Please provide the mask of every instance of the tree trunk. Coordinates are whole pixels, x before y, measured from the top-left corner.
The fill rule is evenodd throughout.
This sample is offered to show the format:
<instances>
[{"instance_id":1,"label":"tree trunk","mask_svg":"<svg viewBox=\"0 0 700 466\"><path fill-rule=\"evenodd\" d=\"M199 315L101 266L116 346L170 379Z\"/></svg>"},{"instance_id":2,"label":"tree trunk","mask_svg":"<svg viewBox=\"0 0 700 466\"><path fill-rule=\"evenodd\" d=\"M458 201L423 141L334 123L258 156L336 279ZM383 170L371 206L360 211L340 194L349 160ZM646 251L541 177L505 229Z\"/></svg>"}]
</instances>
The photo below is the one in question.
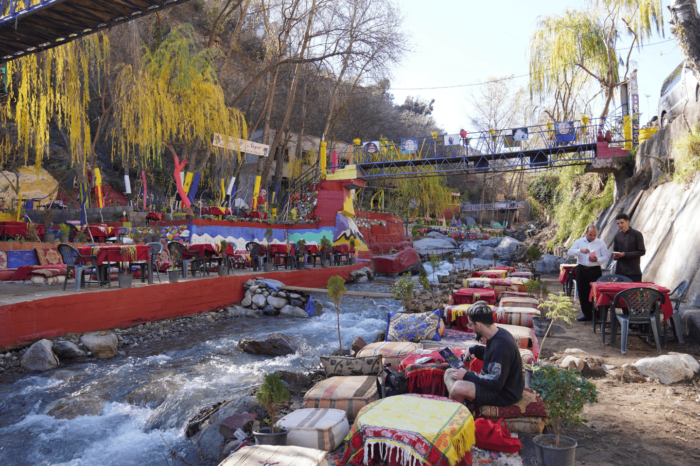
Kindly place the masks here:
<instances>
[{"instance_id":1,"label":"tree trunk","mask_svg":"<svg viewBox=\"0 0 700 466\"><path fill-rule=\"evenodd\" d=\"M698 11L696 0L670 0L669 8L671 15L669 22L671 26L671 31L674 35L681 51L686 60L687 65L693 72L696 78L700 81L700 15Z\"/></svg>"},{"instance_id":2,"label":"tree trunk","mask_svg":"<svg viewBox=\"0 0 700 466\"><path fill-rule=\"evenodd\" d=\"M272 109L274 105L275 90L277 77L279 72L279 68L277 68L273 77L270 90L271 94L269 103L265 119L265 124L261 141L262 144L267 144L269 138L270 122ZM259 156L256 174L257 176L261 176L265 165L265 157ZM274 155L273 150L268 150L268 157L273 157ZM261 178L261 185L263 180Z\"/></svg>"}]
</instances>

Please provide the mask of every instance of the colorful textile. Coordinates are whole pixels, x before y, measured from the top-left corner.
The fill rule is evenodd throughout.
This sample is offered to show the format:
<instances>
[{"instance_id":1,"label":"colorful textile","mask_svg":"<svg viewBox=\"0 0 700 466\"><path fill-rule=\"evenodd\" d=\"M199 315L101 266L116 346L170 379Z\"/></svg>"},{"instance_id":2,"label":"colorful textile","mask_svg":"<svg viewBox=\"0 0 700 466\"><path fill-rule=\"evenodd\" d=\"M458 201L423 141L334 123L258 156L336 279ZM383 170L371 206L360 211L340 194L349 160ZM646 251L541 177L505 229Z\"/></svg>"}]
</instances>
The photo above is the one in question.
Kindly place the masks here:
<instances>
[{"instance_id":1,"label":"colorful textile","mask_svg":"<svg viewBox=\"0 0 700 466\"><path fill-rule=\"evenodd\" d=\"M21 266L16 269L10 280L13 281L30 280L32 276L52 277L66 273L65 265L49 265L45 266ZM46 274L39 272L42 270L48 270ZM61 271L58 275L55 271Z\"/></svg>"},{"instance_id":2,"label":"colorful textile","mask_svg":"<svg viewBox=\"0 0 700 466\"><path fill-rule=\"evenodd\" d=\"M496 323L533 328L534 326L532 318L540 316L540 311L529 308L505 307L499 307L494 310L494 319Z\"/></svg>"},{"instance_id":3,"label":"colorful textile","mask_svg":"<svg viewBox=\"0 0 700 466\"><path fill-rule=\"evenodd\" d=\"M526 297L531 297L527 292L511 291L503 291L505 292L500 293L500 298L502 299L506 297L523 297L528 298Z\"/></svg>"},{"instance_id":4,"label":"colorful textile","mask_svg":"<svg viewBox=\"0 0 700 466\"><path fill-rule=\"evenodd\" d=\"M560 266L559 283L566 284L570 279L574 279L576 274L576 264L561 264Z\"/></svg>"},{"instance_id":5,"label":"colorful textile","mask_svg":"<svg viewBox=\"0 0 700 466\"><path fill-rule=\"evenodd\" d=\"M391 364L391 368L397 368L403 358L422 348L422 345L418 343L402 342L378 342L365 345L356 355L356 357L363 357L375 355L382 355L384 364L386 365Z\"/></svg>"},{"instance_id":6,"label":"colorful textile","mask_svg":"<svg viewBox=\"0 0 700 466\"><path fill-rule=\"evenodd\" d=\"M482 417L475 420L476 444L477 446L486 450L512 453L516 453L522 449L522 445L518 438L512 436L506 426L503 418L496 420Z\"/></svg>"},{"instance_id":7,"label":"colorful textile","mask_svg":"<svg viewBox=\"0 0 700 466\"><path fill-rule=\"evenodd\" d=\"M378 398L376 383L376 376L339 376L329 378L318 383L307 392L304 397L305 408L328 408L339 409L345 411L349 421L354 420L357 413L365 406Z\"/></svg>"},{"instance_id":8,"label":"colorful textile","mask_svg":"<svg viewBox=\"0 0 700 466\"><path fill-rule=\"evenodd\" d=\"M278 421L277 425L288 430L286 445L290 445L327 451L332 451L342 444L350 428L349 424L344 411L335 409L325 409L303 408L291 412Z\"/></svg>"},{"instance_id":9,"label":"colorful textile","mask_svg":"<svg viewBox=\"0 0 700 466\"><path fill-rule=\"evenodd\" d=\"M448 313L447 318L449 324L457 320L457 318L462 317L466 315L466 311L471 307L471 304L462 304L458 305L448 306L444 309Z\"/></svg>"},{"instance_id":10,"label":"colorful textile","mask_svg":"<svg viewBox=\"0 0 700 466\"><path fill-rule=\"evenodd\" d=\"M398 370L406 374L409 384L409 393L418 394L425 394L439 396L448 396L447 390L444 381L444 374L451 366L443 360L437 349L430 351L417 352L403 359ZM452 348L453 353L459 357L468 354L468 348ZM431 357L433 360L419 364L415 361L425 357ZM468 364L466 369L469 369Z\"/></svg>"},{"instance_id":11,"label":"colorful textile","mask_svg":"<svg viewBox=\"0 0 700 466\"><path fill-rule=\"evenodd\" d=\"M543 417L531 416L524 416L522 417L509 418L505 419L506 425L511 433L530 435L541 435L547 422L547 419Z\"/></svg>"},{"instance_id":12,"label":"colorful textile","mask_svg":"<svg viewBox=\"0 0 700 466\"><path fill-rule=\"evenodd\" d=\"M522 460L518 453L508 453L479 449L478 447L474 446L471 451L472 461L472 466L482 466L486 465L495 466L523 466Z\"/></svg>"},{"instance_id":13,"label":"colorful textile","mask_svg":"<svg viewBox=\"0 0 700 466\"><path fill-rule=\"evenodd\" d=\"M470 288L482 288L486 287L490 284L491 278L473 277L465 279L465 287Z\"/></svg>"},{"instance_id":14,"label":"colorful textile","mask_svg":"<svg viewBox=\"0 0 700 466\"><path fill-rule=\"evenodd\" d=\"M66 270L66 265L59 265L57 266L45 266L41 268L34 268L30 271L30 275L35 276L39 276L47 279L50 278L60 276L65 276Z\"/></svg>"},{"instance_id":15,"label":"colorful textile","mask_svg":"<svg viewBox=\"0 0 700 466\"><path fill-rule=\"evenodd\" d=\"M4 221L0 223L0 237L7 235L7 236L29 238L28 223L20 222ZM39 237L42 238L44 233L45 233L43 224L35 224Z\"/></svg>"},{"instance_id":16,"label":"colorful textile","mask_svg":"<svg viewBox=\"0 0 700 466\"><path fill-rule=\"evenodd\" d=\"M494 290L488 289L462 288L453 294L453 300L455 305L464 304L472 304L480 300L485 302L490 305L495 305L496 301L496 295Z\"/></svg>"},{"instance_id":17,"label":"colorful textile","mask_svg":"<svg viewBox=\"0 0 700 466\"><path fill-rule=\"evenodd\" d=\"M442 325L444 332L444 324L441 317L442 313L441 309L432 312L422 313L388 313L386 332L386 341L393 342L401 342L405 341L418 342L421 340L440 340L440 334L439 330Z\"/></svg>"},{"instance_id":18,"label":"colorful textile","mask_svg":"<svg viewBox=\"0 0 700 466\"><path fill-rule=\"evenodd\" d=\"M513 405L504 407L488 406L481 406L478 408L481 416L493 419L504 418L533 417L538 417L547 418L546 408L540 397L536 393L525 387L521 399Z\"/></svg>"},{"instance_id":19,"label":"colorful textile","mask_svg":"<svg viewBox=\"0 0 700 466\"><path fill-rule=\"evenodd\" d=\"M532 364L533 364L538 361L537 360L534 354L531 350L520 348L519 349L520 353L522 362L523 365Z\"/></svg>"},{"instance_id":20,"label":"colorful textile","mask_svg":"<svg viewBox=\"0 0 700 466\"><path fill-rule=\"evenodd\" d=\"M383 364L382 355L376 355L378 356L358 357L322 356L319 358L327 377L338 376L353 376L376 375L382 370Z\"/></svg>"},{"instance_id":21,"label":"colorful textile","mask_svg":"<svg viewBox=\"0 0 700 466\"><path fill-rule=\"evenodd\" d=\"M452 342L465 342L476 341L476 334L472 332L468 332L452 329L446 329L443 335L443 340L448 340Z\"/></svg>"},{"instance_id":22,"label":"colorful textile","mask_svg":"<svg viewBox=\"0 0 700 466\"><path fill-rule=\"evenodd\" d=\"M524 292L526 291L525 284L531 279L527 278L512 277L508 280L511 282L511 286L514 288L513 291L517 291Z\"/></svg>"},{"instance_id":23,"label":"colorful textile","mask_svg":"<svg viewBox=\"0 0 700 466\"><path fill-rule=\"evenodd\" d=\"M533 274L530 272L515 272L511 274L510 273L509 277L516 278L521 278L532 279Z\"/></svg>"},{"instance_id":24,"label":"colorful textile","mask_svg":"<svg viewBox=\"0 0 700 466\"><path fill-rule=\"evenodd\" d=\"M472 272L471 277L474 278L482 277L487 278L506 278L507 274L507 270L495 270L490 270L478 271Z\"/></svg>"},{"instance_id":25,"label":"colorful textile","mask_svg":"<svg viewBox=\"0 0 700 466\"><path fill-rule=\"evenodd\" d=\"M610 306L619 292L632 288L645 287L654 289L660 292L664 295L664 303L660 306L666 320L673 316L673 304L668 295L670 289L657 285L652 282L625 282L621 283L611 282L595 282L591 284L591 290L589 298L591 302L595 302L595 306ZM624 302L620 301L618 304L620 308L624 308Z\"/></svg>"},{"instance_id":26,"label":"colorful textile","mask_svg":"<svg viewBox=\"0 0 700 466\"><path fill-rule=\"evenodd\" d=\"M397 457L403 466L413 465L417 461L420 465L433 466L457 466L470 452L475 442L474 422L470 412L464 405L451 399L426 395L400 395L382 399L363 408L358 415L346 439L347 449L344 459L345 463L357 465L366 464L378 455L385 458L393 453L397 453Z\"/></svg>"},{"instance_id":27,"label":"colorful textile","mask_svg":"<svg viewBox=\"0 0 700 466\"><path fill-rule=\"evenodd\" d=\"M513 285L512 279L508 279L502 278L504 279L491 279L489 283L492 286L500 286L509 287Z\"/></svg>"},{"instance_id":28,"label":"colorful textile","mask_svg":"<svg viewBox=\"0 0 700 466\"><path fill-rule=\"evenodd\" d=\"M315 449L292 446L254 445L252 446L246 446L237 451L223 461L219 466L328 466L327 452Z\"/></svg>"},{"instance_id":29,"label":"colorful textile","mask_svg":"<svg viewBox=\"0 0 700 466\"><path fill-rule=\"evenodd\" d=\"M503 297L502 295L500 303L501 307L505 307L518 308L518 307L527 308L538 309L539 304L539 300L534 298L526 297Z\"/></svg>"},{"instance_id":30,"label":"colorful textile","mask_svg":"<svg viewBox=\"0 0 700 466\"><path fill-rule=\"evenodd\" d=\"M498 267L493 267L489 270L504 270L508 273L510 273L515 272L515 268L510 266L496 266Z\"/></svg>"},{"instance_id":31,"label":"colorful textile","mask_svg":"<svg viewBox=\"0 0 700 466\"><path fill-rule=\"evenodd\" d=\"M45 249L41 248L36 248L34 249L39 265L55 265L64 264L62 257L59 253L57 248L49 248Z\"/></svg>"},{"instance_id":32,"label":"colorful textile","mask_svg":"<svg viewBox=\"0 0 700 466\"><path fill-rule=\"evenodd\" d=\"M0 270L4 270L7 269L8 260L7 253L4 251L0 251Z\"/></svg>"}]
</instances>

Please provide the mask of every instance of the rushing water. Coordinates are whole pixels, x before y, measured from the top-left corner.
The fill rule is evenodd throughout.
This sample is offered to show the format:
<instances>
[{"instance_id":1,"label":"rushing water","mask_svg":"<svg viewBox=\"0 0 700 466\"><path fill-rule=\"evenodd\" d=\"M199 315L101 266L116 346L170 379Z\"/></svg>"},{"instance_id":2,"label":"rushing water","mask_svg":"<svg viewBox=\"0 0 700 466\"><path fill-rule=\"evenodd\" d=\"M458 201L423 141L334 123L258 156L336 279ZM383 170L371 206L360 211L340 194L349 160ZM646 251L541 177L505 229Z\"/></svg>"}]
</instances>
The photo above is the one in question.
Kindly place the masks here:
<instances>
[{"instance_id":1,"label":"rushing water","mask_svg":"<svg viewBox=\"0 0 700 466\"><path fill-rule=\"evenodd\" d=\"M38 374L21 374L9 383L0 384L0 465L135 465L166 464L162 454L169 454L163 439L193 464L197 463L196 453L183 434L187 420L201 408L222 400L231 398L260 382L263 374L279 369L303 370L302 363L308 367L316 356L329 353L337 347L336 313L326 295L314 295L324 304L325 312L322 316L307 319L289 318L234 319L209 330L193 331L185 336L142 344L129 350L127 355L104 361L91 360ZM401 305L395 300L376 300L347 297L343 301L340 319L343 346L348 347L356 335L373 342L377 333L386 330L386 306L397 311ZM242 337L263 338L274 332L282 332L297 339L302 346L296 354L274 358L245 354L236 347ZM99 415L80 416L69 420L55 418L46 414L56 402L78 396L96 396L106 401ZM167 381L172 385L164 403L154 408L134 406L126 402L127 395L139 387L157 381ZM348 286L349 290L386 292L393 279L379 278L372 283Z\"/></svg>"}]
</instances>

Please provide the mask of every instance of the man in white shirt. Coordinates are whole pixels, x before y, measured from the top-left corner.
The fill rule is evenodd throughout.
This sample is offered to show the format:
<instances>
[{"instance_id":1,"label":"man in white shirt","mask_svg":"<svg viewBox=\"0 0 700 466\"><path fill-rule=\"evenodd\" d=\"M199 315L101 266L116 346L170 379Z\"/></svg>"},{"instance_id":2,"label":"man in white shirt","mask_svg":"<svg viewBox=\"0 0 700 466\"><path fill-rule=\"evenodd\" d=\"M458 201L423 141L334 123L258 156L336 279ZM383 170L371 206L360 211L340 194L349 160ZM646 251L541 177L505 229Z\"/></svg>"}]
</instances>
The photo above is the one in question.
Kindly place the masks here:
<instances>
[{"instance_id":1,"label":"man in white shirt","mask_svg":"<svg viewBox=\"0 0 700 466\"><path fill-rule=\"evenodd\" d=\"M594 305L590 302L589 297L591 289L590 283L594 282L602 276L601 265L609 259L610 254L606 245L603 241L597 238L597 226L591 225L586 228L586 236L575 241L571 248L568 251L569 256L575 256L577 259L576 276L577 288L582 312L583 316L579 317L577 321L591 321L593 318L593 309Z\"/></svg>"}]
</instances>

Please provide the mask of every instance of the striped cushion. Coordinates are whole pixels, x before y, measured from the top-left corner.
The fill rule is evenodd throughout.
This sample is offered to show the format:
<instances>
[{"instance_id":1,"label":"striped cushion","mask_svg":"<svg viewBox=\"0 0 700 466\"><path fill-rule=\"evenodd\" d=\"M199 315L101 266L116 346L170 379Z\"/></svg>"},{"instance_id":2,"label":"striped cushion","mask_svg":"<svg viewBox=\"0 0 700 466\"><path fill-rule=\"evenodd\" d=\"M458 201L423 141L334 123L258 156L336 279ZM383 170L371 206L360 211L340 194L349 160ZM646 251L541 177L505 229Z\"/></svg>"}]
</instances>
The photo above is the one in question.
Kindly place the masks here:
<instances>
[{"instance_id":1,"label":"striped cushion","mask_svg":"<svg viewBox=\"0 0 700 466\"><path fill-rule=\"evenodd\" d=\"M533 328L533 322L532 317L540 317L540 311L535 309L519 307L500 307L495 309L494 318L496 323Z\"/></svg>"},{"instance_id":2,"label":"striped cushion","mask_svg":"<svg viewBox=\"0 0 700 466\"><path fill-rule=\"evenodd\" d=\"M404 342L380 342L376 343L372 343L366 346L359 351L356 356L359 357L363 357L377 355L381 354L385 365L391 364L392 368L397 369L402 359L412 353L419 349L422 349L422 345L418 343Z\"/></svg>"},{"instance_id":3,"label":"striped cushion","mask_svg":"<svg viewBox=\"0 0 700 466\"><path fill-rule=\"evenodd\" d=\"M265 465L288 466L329 466L328 456L327 452L314 449L292 446L255 445L253 446L247 446L242 448L221 462L219 466L260 466Z\"/></svg>"},{"instance_id":4,"label":"striped cushion","mask_svg":"<svg viewBox=\"0 0 700 466\"><path fill-rule=\"evenodd\" d=\"M505 298L506 297L525 297L523 298L531 297L528 293L524 292L510 291L505 291L507 292L502 292L500 295L501 299Z\"/></svg>"},{"instance_id":5,"label":"striped cushion","mask_svg":"<svg viewBox=\"0 0 700 466\"><path fill-rule=\"evenodd\" d=\"M349 421L354 421L356 415L363 407L379 398L377 393L376 382L377 376L339 376L327 379L318 383L308 391L304 397L305 404L305 408L330 408L344 410Z\"/></svg>"},{"instance_id":6,"label":"striped cushion","mask_svg":"<svg viewBox=\"0 0 700 466\"><path fill-rule=\"evenodd\" d=\"M304 408L295 411L285 416L278 422L279 426L289 430L287 437L287 445L291 445L327 451L332 451L341 445L350 428L345 411L337 409L326 409Z\"/></svg>"},{"instance_id":7,"label":"striped cushion","mask_svg":"<svg viewBox=\"0 0 700 466\"><path fill-rule=\"evenodd\" d=\"M516 297L501 297L501 301L500 303L502 307L517 307L537 309L539 304L538 300L534 298Z\"/></svg>"},{"instance_id":8,"label":"striped cushion","mask_svg":"<svg viewBox=\"0 0 700 466\"><path fill-rule=\"evenodd\" d=\"M537 361L532 351L525 349L519 348L520 353L523 366L529 364L533 364Z\"/></svg>"},{"instance_id":9,"label":"striped cushion","mask_svg":"<svg viewBox=\"0 0 700 466\"><path fill-rule=\"evenodd\" d=\"M514 338L519 348L527 349L531 349L535 354L539 354L539 347L537 339L532 328L525 327L506 324L496 323L497 327L507 330ZM484 339L484 343L486 343L486 339Z\"/></svg>"}]
</instances>

